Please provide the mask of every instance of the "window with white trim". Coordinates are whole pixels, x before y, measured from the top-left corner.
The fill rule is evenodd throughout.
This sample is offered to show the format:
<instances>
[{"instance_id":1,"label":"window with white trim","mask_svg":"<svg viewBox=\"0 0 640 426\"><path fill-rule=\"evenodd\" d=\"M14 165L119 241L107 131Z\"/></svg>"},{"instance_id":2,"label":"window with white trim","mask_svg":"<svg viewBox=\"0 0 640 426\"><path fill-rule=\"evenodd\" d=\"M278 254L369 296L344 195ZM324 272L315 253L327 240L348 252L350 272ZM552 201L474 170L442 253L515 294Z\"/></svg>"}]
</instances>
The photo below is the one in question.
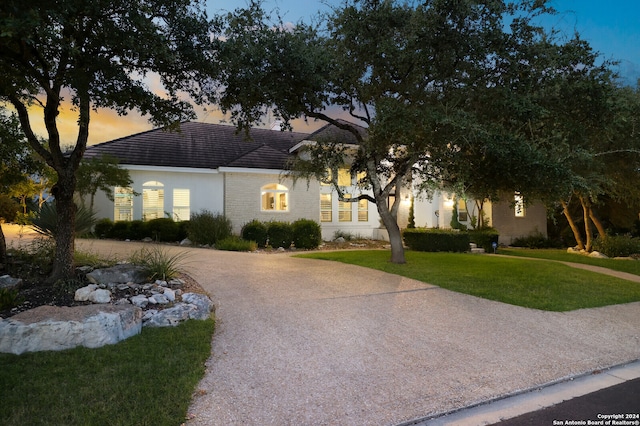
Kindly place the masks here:
<instances>
[{"instance_id":1,"label":"window with white trim","mask_svg":"<svg viewBox=\"0 0 640 426\"><path fill-rule=\"evenodd\" d=\"M164 217L164 185L158 181L148 181L143 184L143 206L142 217L144 221L160 218Z\"/></svg>"},{"instance_id":2,"label":"window with white trim","mask_svg":"<svg viewBox=\"0 0 640 426\"><path fill-rule=\"evenodd\" d=\"M130 187L120 187L118 186L114 188L114 221L133 221L133 189Z\"/></svg>"},{"instance_id":3,"label":"window with white trim","mask_svg":"<svg viewBox=\"0 0 640 426\"><path fill-rule=\"evenodd\" d=\"M366 199L360 199L358 202L358 221L361 222L367 222L368 220L368 211L369 201Z\"/></svg>"},{"instance_id":4,"label":"window with white trim","mask_svg":"<svg viewBox=\"0 0 640 426\"><path fill-rule=\"evenodd\" d=\"M352 222L352 207L353 203L346 201L339 201L338 210L338 216L339 222ZM346 199L350 199L352 195L345 194L343 198Z\"/></svg>"},{"instance_id":5,"label":"window with white trim","mask_svg":"<svg viewBox=\"0 0 640 426\"><path fill-rule=\"evenodd\" d=\"M320 193L320 218L321 222L332 222L332 194L328 193Z\"/></svg>"},{"instance_id":6,"label":"window with white trim","mask_svg":"<svg viewBox=\"0 0 640 426\"><path fill-rule=\"evenodd\" d=\"M261 187L261 211L288 211L288 188L280 184L269 184Z\"/></svg>"},{"instance_id":7,"label":"window with white trim","mask_svg":"<svg viewBox=\"0 0 640 426\"><path fill-rule=\"evenodd\" d=\"M186 221L190 219L190 189L179 189L177 188L173 190L173 217L175 221Z\"/></svg>"}]
</instances>

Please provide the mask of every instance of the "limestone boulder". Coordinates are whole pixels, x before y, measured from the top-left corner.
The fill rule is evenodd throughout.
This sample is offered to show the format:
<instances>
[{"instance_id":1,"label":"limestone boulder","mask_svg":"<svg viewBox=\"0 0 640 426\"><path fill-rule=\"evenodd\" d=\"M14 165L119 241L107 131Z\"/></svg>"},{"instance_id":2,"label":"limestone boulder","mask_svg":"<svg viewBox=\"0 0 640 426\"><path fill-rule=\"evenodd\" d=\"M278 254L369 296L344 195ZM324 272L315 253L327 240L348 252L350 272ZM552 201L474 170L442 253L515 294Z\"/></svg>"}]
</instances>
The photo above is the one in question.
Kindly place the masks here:
<instances>
[{"instance_id":1,"label":"limestone boulder","mask_svg":"<svg viewBox=\"0 0 640 426\"><path fill-rule=\"evenodd\" d=\"M142 328L142 310L132 305L122 305L103 304L69 307L41 306L0 321L0 352L19 354L26 352L30 352L50 350L62 350L80 346L95 348L109 344L113 344L140 333Z\"/></svg>"},{"instance_id":2,"label":"limestone boulder","mask_svg":"<svg viewBox=\"0 0 640 426\"><path fill-rule=\"evenodd\" d=\"M136 283L144 283L146 280L146 275L143 268L139 266L128 264L120 264L109 268L97 269L87 274L86 276L89 281L95 284L123 283L127 283L131 282Z\"/></svg>"},{"instance_id":3,"label":"limestone boulder","mask_svg":"<svg viewBox=\"0 0 640 426\"><path fill-rule=\"evenodd\" d=\"M179 303L174 306L157 312L148 318L148 320L144 322L144 327L159 327L176 326L183 321L189 319L192 313L198 309L194 305L189 304Z\"/></svg>"},{"instance_id":4,"label":"limestone boulder","mask_svg":"<svg viewBox=\"0 0 640 426\"><path fill-rule=\"evenodd\" d=\"M211 299L207 296L203 294L195 293L184 293L182 296L182 301L185 303L194 305L197 309L190 314L189 318L192 319L204 320L210 317L211 313L214 309L214 305Z\"/></svg>"}]
</instances>

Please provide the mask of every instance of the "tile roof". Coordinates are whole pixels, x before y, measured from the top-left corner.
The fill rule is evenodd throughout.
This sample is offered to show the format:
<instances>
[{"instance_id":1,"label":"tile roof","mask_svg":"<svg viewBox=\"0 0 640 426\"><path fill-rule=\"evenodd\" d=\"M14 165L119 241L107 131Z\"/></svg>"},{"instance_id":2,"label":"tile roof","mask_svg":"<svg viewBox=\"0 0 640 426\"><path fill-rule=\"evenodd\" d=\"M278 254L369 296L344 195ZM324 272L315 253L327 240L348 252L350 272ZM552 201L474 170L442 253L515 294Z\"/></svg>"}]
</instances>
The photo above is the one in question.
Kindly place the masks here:
<instances>
[{"instance_id":1,"label":"tile roof","mask_svg":"<svg viewBox=\"0 0 640 426\"><path fill-rule=\"evenodd\" d=\"M119 159L121 164L154 166L216 169L222 166L273 169L280 170L285 167L289 148L310 136L304 133L259 129L250 129L250 140L246 139L244 133L237 134L235 126L192 122L181 123L180 132L170 132L163 129L156 129L88 147L84 158L108 154Z\"/></svg>"}]
</instances>

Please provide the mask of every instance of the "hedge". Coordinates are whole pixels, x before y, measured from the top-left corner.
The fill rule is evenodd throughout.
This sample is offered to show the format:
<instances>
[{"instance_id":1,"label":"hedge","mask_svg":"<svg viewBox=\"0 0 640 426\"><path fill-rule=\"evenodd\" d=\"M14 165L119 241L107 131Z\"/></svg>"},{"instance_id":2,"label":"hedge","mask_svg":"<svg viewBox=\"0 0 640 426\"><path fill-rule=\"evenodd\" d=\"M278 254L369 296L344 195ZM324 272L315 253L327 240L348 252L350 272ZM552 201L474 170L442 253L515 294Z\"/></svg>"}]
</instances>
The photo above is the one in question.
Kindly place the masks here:
<instances>
[{"instance_id":1,"label":"hedge","mask_svg":"<svg viewBox=\"0 0 640 426\"><path fill-rule=\"evenodd\" d=\"M497 248L497 246L499 239L499 233L496 229L487 227L479 230L469 230L470 242L476 243L478 247L484 248L485 252L490 253L494 252L493 245L495 243Z\"/></svg>"},{"instance_id":2,"label":"hedge","mask_svg":"<svg viewBox=\"0 0 640 426\"><path fill-rule=\"evenodd\" d=\"M410 229L403 230L403 236L405 243L410 249L418 251L435 252L441 251L448 252L464 252L469 251L470 236L469 233L452 230L430 229L422 228Z\"/></svg>"}]
</instances>

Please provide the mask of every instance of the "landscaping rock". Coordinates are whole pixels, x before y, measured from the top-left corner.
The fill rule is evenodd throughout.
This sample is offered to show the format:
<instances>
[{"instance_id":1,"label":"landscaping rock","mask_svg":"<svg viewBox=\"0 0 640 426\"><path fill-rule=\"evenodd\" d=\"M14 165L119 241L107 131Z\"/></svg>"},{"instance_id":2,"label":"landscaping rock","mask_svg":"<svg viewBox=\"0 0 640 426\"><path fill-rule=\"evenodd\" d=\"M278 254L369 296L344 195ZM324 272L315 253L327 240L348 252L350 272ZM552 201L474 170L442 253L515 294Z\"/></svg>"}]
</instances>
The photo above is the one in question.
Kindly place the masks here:
<instances>
[{"instance_id":1,"label":"landscaping rock","mask_svg":"<svg viewBox=\"0 0 640 426\"><path fill-rule=\"evenodd\" d=\"M142 283L146 281L146 277L143 268L139 266L128 264L121 264L109 268L101 269L97 269L87 274L86 276L89 281L96 284L121 283L126 283L131 282L138 283Z\"/></svg>"},{"instance_id":2,"label":"landscaping rock","mask_svg":"<svg viewBox=\"0 0 640 426\"><path fill-rule=\"evenodd\" d=\"M210 298L204 294L192 293L186 293L182 295L182 301L188 304L194 305L197 307L196 311L192 312L188 318L195 319L204 320L209 318L211 313L214 309L214 305Z\"/></svg>"},{"instance_id":3,"label":"landscaping rock","mask_svg":"<svg viewBox=\"0 0 640 426\"><path fill-rule=\"evenodd\" d=\"M149 298L149 303L156 304L160 304L162 305L167 304L170 302L167 297L163 294L155 294L150 297Z\"/></svg>"},{"instance_id":4,"label":"landscaping rock","mask_svg":"<svg viewBox=\"0 0 640 426\"><path fill-rule=\"evenodd\" d=\"M94 284L90 284L90 285L77 289L74 296L74 300L79 301L89 301L90 299L91 294L97 290L98 286Z\"/></svg>"},{"instance_id":5,"label":"landscaping rock","mask_svg":"<svg viewBox=\"0 0 640 426\"><path fill-rule=\"evenodd\" d=\"M609 257L597 251L592 251L589 255L589 257L596 258L602 258L604 259Z\"/></svg>"},{"instance_id":6,"label":"landscaping rock","mask_svg":"<svg viewBox=\"0 0 640 426\"><path fill-rule=\"evenodd\" d=\"M191 240L190 240L187 238L186 238L181 241L180 241L179 245L182 246L191 246L192 244Z\"/></svg>"},{"instance_id":7,"label":"landscaping rock","mask_svg":"<svg viewBox=\"0 0 640 426\"><path fill-rule=\"evenodd\" d=\"M191 318L191 315L198 309L193 305L189 304L179 303L173 307L159 311L150 317L150 318L142 324L147 327L157 327L176 326L181 322Z\"/></svg>"},{"instance_id":8,"label":"landscaping rock","mask_svg":"<svg viewBox=\"0 0 640 426\"><path fill-rule=\"evenodd\" d=\"M59 307L44 305L0 321L0 352L11 353L18 355L22 353L49 350L62 350L80 346L95 348L118 342L141 332L142 324L142 309L129 305L91 305L72 307Z\"/></svg>"},{"instance_id":9,"label":"landscaping rock","mask_svg":"<svg viewBox=\"0 0 640 426\"><path fill-rule=\"evenodd\" d=\"M163 293L166 298L171 302L174 302L176 298L176 292L170 288L166 287L168 288L165 288Z\"/></svg>"},{"instance_id":10,"label":"landscaping rock","mask_svg":"<svg viewBox=\"0 0 640 426\"><path fill-rule=\"evenodd\" d=\"M11 276L7 275L2 275L4 276L0 276L0 289L15 289L22 285L22 279L18 278L12 278Z\"/></svg>"},{"instance_id":11,"label":"landscaping rock","mask_svg":"<svg viewBox=\"0 0 640 426\"><path fill-rule=\"evenodd\" d=\"M92 292L89 296L89 301L99 304L109 303L111 300L111 293L109 290L103 289L97 289L96 291Z\"/></svg>"},{"instance_id":12,"label":"landscaping rock","mask_svg":"<svg viewBox=\"0 0 640 426\"><path fill-rule=\"evenodd\" d=\"M149 300L146 296L142 295L137 295L132 297L131 296L130 300L132 304L138 307L143 308L147 306L149 302Z\"/></svg>"}]
</instances>

